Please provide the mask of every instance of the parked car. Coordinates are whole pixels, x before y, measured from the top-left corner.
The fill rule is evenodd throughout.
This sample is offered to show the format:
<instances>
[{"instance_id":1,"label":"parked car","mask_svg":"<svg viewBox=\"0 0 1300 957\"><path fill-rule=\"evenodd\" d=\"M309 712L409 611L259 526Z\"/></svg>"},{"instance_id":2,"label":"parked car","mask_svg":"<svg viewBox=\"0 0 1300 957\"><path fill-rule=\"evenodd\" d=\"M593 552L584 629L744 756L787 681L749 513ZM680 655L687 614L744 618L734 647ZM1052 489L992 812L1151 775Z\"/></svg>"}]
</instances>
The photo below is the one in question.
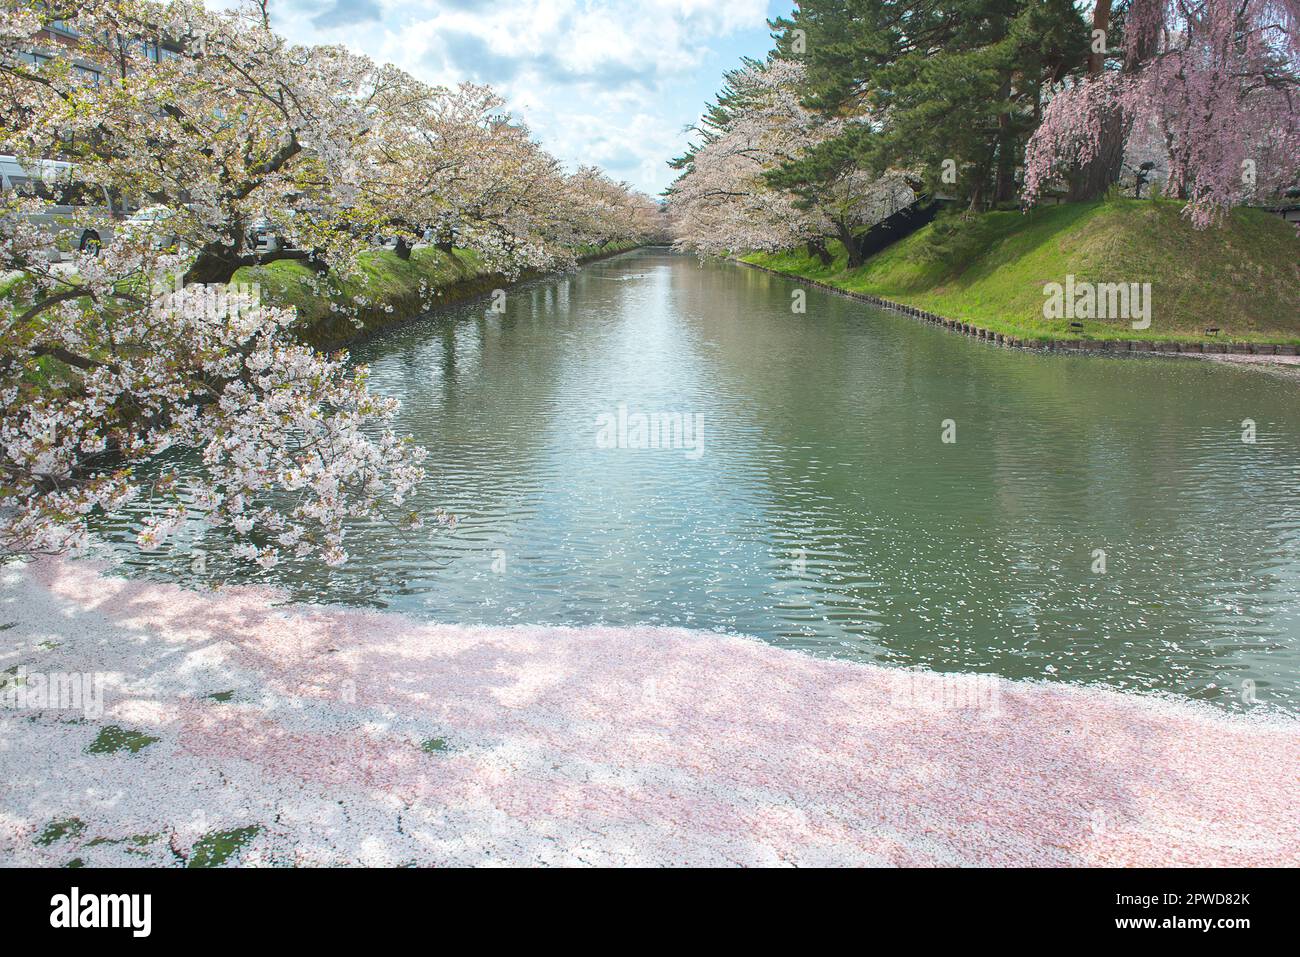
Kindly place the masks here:
<instances>
[{"instance_id":1,"label":"parked car","mask_svg":"<svg viewBox=\"0 0 1300 957\"><path fill-rule=\"evenodd\" d=\"M104 187L79 181L76 177L76 165L70 162L54 160L40 160L25 166L13 155L0 155L0 193L8 194L12 192L35 195L52 202L30 219L51 235L51 258L58 260L74 252L94 252L112 240L114 217L122 211L115 208L112 195ZM98 220L94 225L74 224L77 216Z\"/></svg>"},{"instance_id":2,"label":"parked car","mask_svg":"<svg viewBox=\"0 0 1300 957\"><path fill-rule=\"evenodd\" d=\"M250 244L253 251L260 255L274 253L288 246L288 242L280 232L281 226L265 216L259 216L252 221L248 231Z\"/></svg>"},{"instance_id":3,"label":"parked car","mask_svg":"<svg viewBox=\"0 0 1300 957\"><path fill-rule=\"evenodd\" d=\"M153 248L159 249L176 245L180 238L173 227L168 227L167 223L176 215L176 210L166 206L156 205L140 209L126 218L119 227L124 235L148 234ZM288 242L282 234L280 225L266 216L258 216L250 222L248 229L249 247L258 254L266 254L276 252L288 246Z\"/></svg>"},{"instance_id":4,"label":"parked car","mask_svg":"<svg viewBox=\"0 0 1300 957\"><path fill-rule=\"evenodd\" d=\"M161 249L175 245L178 241L177 235L166 226L167 222L175 215L175 211L165 206L155 205L140 209L128 216L120 225L119 229L124 236L136 238L146 235L153 249Z\"/></svg>"}]
</instances>

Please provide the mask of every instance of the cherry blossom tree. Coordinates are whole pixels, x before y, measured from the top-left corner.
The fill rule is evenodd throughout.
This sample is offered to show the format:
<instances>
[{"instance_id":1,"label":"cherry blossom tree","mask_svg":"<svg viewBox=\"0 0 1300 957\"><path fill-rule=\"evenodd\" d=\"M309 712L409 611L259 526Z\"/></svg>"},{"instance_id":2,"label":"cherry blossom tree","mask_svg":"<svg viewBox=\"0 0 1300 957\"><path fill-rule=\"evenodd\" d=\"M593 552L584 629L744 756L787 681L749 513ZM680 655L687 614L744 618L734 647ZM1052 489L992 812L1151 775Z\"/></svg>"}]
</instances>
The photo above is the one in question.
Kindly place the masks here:
<instances>
[{"instance_id":1,"label":"cherry blossom tree","mask_svg":"<svg viewBox=\"0 0 1300 957\"><path fill-rule=\"evenodd\" d=\"M547 228L560 220L564 177L559 162L532 139L527 128L513 121L505 111L502 99L488 87L465 83L452 90L411 83L409 96L399 109L388 112L385 131L364 141L357 155L362 171L359 201L388 233L403 238L403 252L429 232L437 246L450 253L456 247L475 250L488 265L512 275L524 268L541 268L552 264L558 251L550 246Z\"/></svg>"},{"instance_id":2,"label":"cherry blossom tree","mask_svg":"<svg viewBox=\"0 0 1300 957\"><path fill-rule=\"evenodd\" d=\"M506 114L503 100L489 87L466 83L450 90L407 82L401 107L384 111L383 129L360 142L357 152L360 168L358 206L366 208L365 220L381 224L386 233L400 237L403 252L429 232L442 250L473 249L487 265L513 276L523 269L550 268L571 261L574 248L646 236L646 210L654 201L586 166L570 174L530 136L529 130Z\"/></svg>"},{"instance_id":3,"label":"cherry blossom tree","mask_svg":"<svg viewBox=\"0 0 1300 957\"><path fill-rule=\"evenodd\" d=\"M121 239L96 256L80 256L73 280L31 269L19 278L0 317L0 554L27 554L81 549L87 542L87 522L95 513L113 513L134 500L148 516L137 540L150 550L191 517L230 527L240 540L235 552L269 567L284 553L319 556L329 563L343 562L345 525L349 518L379 513L415 525L419 516L400 514L403 501L420 480L422 452L387 427L397 405L368 392L365 367L350 368L343 357L327 358L294 341L288 330L295 314L259 303L255 291L220 292L194 283L159 295L144 278L179 269L176 254L159 253L151 242ZM48 240L30 221L32 200L17 199L0 206L0 242L19 259L36 259Z\"/></svg>"},{"instance_id":4,"label":"cherry blossom tree","mask_svg":"<svg viewBox=\"0 0 1300 957\"><path fill-rule=\"evenodd\" d=\"M0 552L24 555L85 547L89 519L136 501L147 515L138 542L154 549L190 517L229 527L239 539L236 553L270 566L285 553L342 562L347 519L384 512L403 522L402 503L421 478L421 452L387 427L397 405L368 392L365 370L300 346L288 331L294 312L265 306L251 292L213 298L214 287L187 283L180 277L225 280L246 260L245 225L256 207L319 210L314 228L326 252L348 255L354 245L345 218L349 143L366 132L365 101L381 95L392 74L340 50L291 51L269 31L258 7L217 17L190 3L89 2L65 11L9 0L0 45L0 79L8 95L4 136L38 170L43 154L73 157L77 179L114 193L157 201L169 214L151 228L108 223L100 212L83 214L115 235L97 256L83 250L67 268L51 262L49 233L36 225L49 200L16 193L0 204L0 271L11 276L0 320ZM42 44L37 31L53 13L76 27L75 53L35 66L20 55ZM166 38L182 48L180 57L153 63L141 44Z\"/></svg>"},{"instance_id":5,"label":"cherry blossom tree","mask_svg":"<svg viewBox=\"0 0 1300 957\"><path fill-rule=\"evenodd\" d=\"M560 232L550 238L571 248L602 247L614 242L647 240L661 236L664 230L659 204L624 183L613 180L596 167L584 166L566 178L563 188L563 200L554 219Z\"/></svg>"},{"instance_id":6,"label":"cherry blossom tree","mask_svg":"<svg viewBox=\"0 0 1300 957\"><path fill-rule=\"evenodd\" d=\"M138 0L92 0L48 13L75 27L76 35L58 57L35 69L19 59L22 40L9 46L3 82L26 108L18 149L29 157L60 155L77 163L79 179L168 210L167 240L189 254L187 281L224 283L241 266L276 258L308 258L343 269L368 237L367 222L357 221L355 148L406 95L410 77L337 47L293 47L268 29L264 8L252 3L226 14L208 13L198 0L176 0L163 6ZM287 241L275 254L258 254L249 227L262 216L274 219Z\"/></svg>"},{"instance_id":7,"label":"cherry blossom tree","mask_svg":"<svg viewBox=\"0 0 1300 957\"><path fill-rule=\"evenodd\" d=\"M297 257L346 275L378 230L420 239L424 227L478 250L503 271L553 262L565 240L591 235L581 211L560 208L577 197L578 188L523 128L500 114L500 100L483 87L438 88L340 47L292 47L271 31L265 7L253 2L231 12L209 12L197 0L83 0L73 3L3 0L0 21L0 144L31 170L47 170L47 156L73 161L75 183L157 208L152 220L126 224L88 206L71 219L110 238L100 250L70 250L71 263L54 262L48 225L52 196L19 191L0 200L0 555L84 549L94 517L131 508L143 516L138 544L152 550L191 520L227 528L236 539L236 554L268 567L287 556L343 562L349 522L378 517L409 525L421 522L407 502L422 478L423 452L390 428L398 404L368 391L366 368L316 352L294 339L294 312L261 302L256 291L227 285L240 265ZM623 187L609 184L593 203L631 230L636 206ZM58 55L42 61L28 54L50 42L42 27L55 18L76 29ZM285 241L277 251L258 250L249 234L257 219L271 220Z\"/></svg>"},{"instance_id":8,"label":"cherry blossom tree","mask_svg":"<svg viewBox=\"0 0 1300 957\"><path fill-rule=\"evenodd\" d=\"M787 61L751 62L728 76L728 104L724 113L705 127L704 144L691 155L689 168L669 190L670 204L676 218L679 245L704 254L721 254L737 249L776 250L815 240L829 229L814 211L798 209L793 194L771 188L763 174L792 158L814 141L813 115L798 102L797 85L803 73L797 64Z\"/></svg>"},{"instance_id":9,"label":"cherry blossom tree","mask_svg":"<svg viewBox=\"0 0 1300 957\"><path fill-rule=\"evenodd\" d=\"M805 67L795 61L775 58L763 63L752 61L727 76L727 88L720 100L724 108L706 116L703 141L681 164L684 171L668 192L679 246L710 256L738 250L777 251L803 244L829 262L826 241L833 238L843 242L852 259L859 233L916 199L903 170L863 170L849 156L828 173L824 168L828 158L817 151L841 142L846 132L870 130L865 117L825 118L808 109L800 99ZM815 187L802 173L802 166L815 155L819 169Z\"/></svg>"},{"instance_id":10,"label":"cherry blossom tree","mask_svg":"<svg viewBox=\"0 0 1300 957\"><path fill-rule=\"evenodd\" d=\"M1051 100L1027 150L1025 194L1031 204L1053 180L1094 161L1107 145L1107 128L1120 116L1125 140L1137 129L1148 146L1154 129L1167 168L1166 193L1188 201L1184 211L1199 229L1215 223L1235 203L1266 198L1300 182L1300 4L1296 0L1132 0L1125 9L1123 68L1094 72L1063 87Z\"/></svg>"},{"instance_id":11,"label":"cherry blossom tree","mask_svg":"<svg viewBox=\"0 0 1300 957\"><path fill-rule=\"evenodd\" d=\"M678 164L685 170L667 191L678 246L705 255L723 255L735 250L776 251L821 238L831 227L813 210L797 209L795 195L770 187L763 174L798 155L808 145L818 141L811 112L801 105L797 90L803 69L792 61L776 60L766 63L751 61L726 76L727 85L717 107L706 116L701 130L702 142Z\"/></svg>"}]
</instances>

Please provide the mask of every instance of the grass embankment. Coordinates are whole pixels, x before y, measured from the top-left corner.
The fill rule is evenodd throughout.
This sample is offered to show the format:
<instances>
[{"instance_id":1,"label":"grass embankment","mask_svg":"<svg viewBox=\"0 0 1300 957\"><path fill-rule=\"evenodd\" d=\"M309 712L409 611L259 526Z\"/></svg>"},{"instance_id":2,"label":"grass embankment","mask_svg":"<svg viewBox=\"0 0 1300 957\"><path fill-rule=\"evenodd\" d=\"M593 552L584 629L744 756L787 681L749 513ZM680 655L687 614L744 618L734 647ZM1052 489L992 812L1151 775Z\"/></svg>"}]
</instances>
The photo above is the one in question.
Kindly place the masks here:
<instances>
[{"instance_id":1,"label":"grass embankment","mask_svg":"<svg viewBox=\"0 0 1300 957\"><path fill-rule=\"evenodd\" d=\"M484 267L475 252L460 249L449 255L431 246L414 249L409 260L403 260L390 250L380 249L363 252L358 258L358 272L346 280L331 274L319 275L303 262L287 260L237 270L233 283L257 283L265 303L296 308L298 319L293 330L301 340L321 350L335 350L365 335L425 314L434 309L465 300L538 275L530 272L511 280ZM78 370L53 357L41 357L29 373L50 388L78 389L83 375ZM31 281L20 275L0 276L0 311L19 312L33 305ZM602 258L635 248L640 244L631 241L573 248L572 252L579 262Z\"/></svg>"},{"instance_id":2,"label":"grass embankment","mask_svg":"<svg viewBox=\"0 0 1300 957\"><path fill-rule=\"evenodd\" d=\"M331 274L320 275L302 261L284 260L237 270L233 282L258 284L263 301L276 305L296 308L298 320L294 328L300 339L318 348L331 349L363 335L423 313L432 305L459 301L491 290L501 277L483 268L477 255L465 249L449 254L429 246L415 249L407 261L388 250L372 250L359 254L356 273L345 280Z\"/></svg>"},{"instance_id":3,"label":"grass embankment","mask_svg":"<svg viewBox=\"0 0 1300 957\"><path fill-rule=\"evenodd\" d=\"M801 250L778 254L754 254L742 258L745 262L903 304L1025 340L1124 339L1164 342L1222 341L1300 343L1300 242L1292 225L1260 209L1235 209L1222 227L1197 231L1181 216L1181 201L1111 199L1103 202L1045 207L1024 214L1014 211L991 212L964 220L946 216L870 258L862 267L848 271L843 247L833 245L834 261L828 266ZM1134 330L1127 319L1083 319L1083 333L1070 328L1070 319L1044 319L1045 284L1065 282L1068 273L1078 282L1151 282L1151 328ZM1215 337L1205 335L1210 326L1221 330Z\"/></svg>"},{"instance_id":4,"label":"grass embankment","mask_svg":"<svg viewBox=\"0 0 1300 957\"><path fill-rule=\"evenodd\" d=\"M332 275L320 276L300 261L277 261L264 266L245 267L236 272L234 282L258 284L263 300L272 304L295 307L299 318L294 330L302 340L320 349L333 349L359 337L411 319L437 307L452 304L509 284L510 280L484 267L476 253L464 249L448 254L433 247L419 247L405 261L389 250L369 250L358 257L358 273L344 280ZM574 253L579 260L598 258L636 247L634 242L575 248ZM354 322L353 315L360 319L360 327ZM533 273L518 278L532 278Z\"/></svg>"},{"instance_id":5,"label":"grass embankment","mask_svg":"<svg viewBox=\"0 0 1300 957\"><path fill-rule=\"evenodd\" d=\"M264 300L274 305L295 307L298 314L297 332L304 341L318 348L331 349L369 333L413 318L440 306L452 304L537 275L527 272L512 280L483 266L480 257L471 250L456 249L451 255L432 247L419 247L405 261L386 248L360 253L357 273L345 280L331 274L320 275L302 261L285 260L236 270L233 283L257 283ZM17 311L31 306L30 281L19 275L0 276L0 301ZM579 262L602 258L638 247L639 243L628 241L572 248L572 253ZM362 321L359 328L352 318L354 313Z\"/></svg>"}]
</instances>

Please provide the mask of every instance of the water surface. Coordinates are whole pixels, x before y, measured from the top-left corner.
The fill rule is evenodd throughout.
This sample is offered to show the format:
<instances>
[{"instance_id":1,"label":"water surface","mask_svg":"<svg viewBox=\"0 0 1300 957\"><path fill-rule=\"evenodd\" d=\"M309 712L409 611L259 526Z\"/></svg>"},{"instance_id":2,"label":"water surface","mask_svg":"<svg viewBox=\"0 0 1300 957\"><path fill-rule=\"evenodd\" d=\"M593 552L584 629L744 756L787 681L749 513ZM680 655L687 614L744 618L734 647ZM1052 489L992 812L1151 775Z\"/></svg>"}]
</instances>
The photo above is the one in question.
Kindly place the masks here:
<instances>
[{"instance_id":1,"label":"water surface","mask_svg":"<svg viewBox=\"0 0 1300 957\"><path fill-rule=\"evenodd\" d=\"M353 530L347 544L354 561L339 569L286 565L267 573L237 569L219 557L224 540L208 533L209 577L287 585L300 600L360 603L458 623L660 624L752 634L777 644L850 659L1168 691L1243 710L1243 698L1295 711L1300 687L1300 389L1292 379L1200 361L1046 355L987 346L820 290L808 289L805 315L791 311L794 283L764 272L645 249L513 289L500 315L484 300L402 327L355 350L373 368L372 387L403 400L400 424L430 450L430 480L416 507L455 512L457 527L407 533L376 525ZM628 414L682 413L703 422L702 448L601 448L598 427L622 405ZM186 551L129 560L143 574L190 574ZM1255 421L1256 442L1242 442L1244 419Z\"/></svg>"}]
</instances>

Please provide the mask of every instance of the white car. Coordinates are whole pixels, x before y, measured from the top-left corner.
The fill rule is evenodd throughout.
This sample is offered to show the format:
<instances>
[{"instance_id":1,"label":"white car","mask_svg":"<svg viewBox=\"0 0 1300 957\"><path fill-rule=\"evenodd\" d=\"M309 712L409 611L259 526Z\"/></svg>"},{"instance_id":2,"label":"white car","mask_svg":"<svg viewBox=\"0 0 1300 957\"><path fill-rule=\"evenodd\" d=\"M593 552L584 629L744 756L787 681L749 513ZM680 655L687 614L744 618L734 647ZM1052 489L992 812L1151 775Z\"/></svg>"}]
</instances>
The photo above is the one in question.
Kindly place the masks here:
<instances>
[{"instance_id":1,"label":"white car","mask_svg":"<svg viewBox=\"0 0 1300 957\"><path fill-rule=\"evenodd\" d=\"M166 222L175 215L175 211L165 206L150 206L138 210L126 218L120 225L120 232L125 236L133 238L147 236L152 247L158 249L177 244L178 237L166 227Z\"/></svg>"}]
</instances>

